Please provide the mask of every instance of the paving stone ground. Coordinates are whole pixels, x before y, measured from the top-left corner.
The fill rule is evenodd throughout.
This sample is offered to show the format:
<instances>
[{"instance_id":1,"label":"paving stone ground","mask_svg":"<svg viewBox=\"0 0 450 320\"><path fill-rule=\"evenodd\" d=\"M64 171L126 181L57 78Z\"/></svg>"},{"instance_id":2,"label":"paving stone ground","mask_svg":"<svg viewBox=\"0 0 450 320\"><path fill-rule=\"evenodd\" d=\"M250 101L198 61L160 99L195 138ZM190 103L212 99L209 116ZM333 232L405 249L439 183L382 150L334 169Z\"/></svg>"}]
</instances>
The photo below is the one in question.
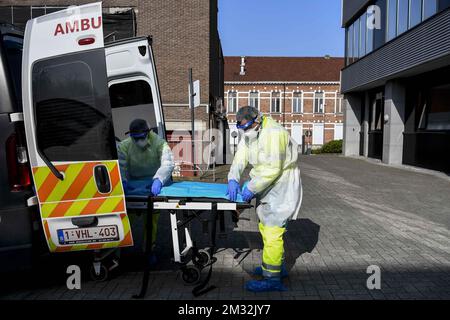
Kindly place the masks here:
<instances>
[{"instance_id":1,"label":"paving stone ground","mask_svg":"<svg viewBox=\"0 0 450 320\"><path fill-rule=\"evenodd\" d=\"M244 282L252 278L251 271L260 263L262 244L258 232L255 210L248 210L242 214L238 227L233 229L231 222L227 223L230 232L227 239L220 239L217 259L211 281L218 288L197 299L358 299L450 299L450 180L423 173L383 166L358 159L346 158L339 156L301 156L300 161L304 190L303 206L298 220L290 223L286 237L286 261L290 276L284 281L290 291L284 292L255 294L244 291ZM142 274L140 260L124 251L122 270L110 281L98 283L90 281L84 271L81 290L68 291L65 285L65 269L68 263L77 263L75 256L48 263L38 271L10 275L0 288L0 299L128 299L139 290ZM147 299L193 299L192 287L184 286L175 266L169 261L172 254L167 216L163 214L161 218L157 252L161 261L151 274ZM367 267L375 265L381 269L381 290L369 290L366 285ZM193 225L194 234L200 235L197 240L200 245L206 241L198 225ZM222 180L228 167L221 167L216 175ZM135 238L140 238L139 229L135 230Z\"/></svg>"}]
</instances>

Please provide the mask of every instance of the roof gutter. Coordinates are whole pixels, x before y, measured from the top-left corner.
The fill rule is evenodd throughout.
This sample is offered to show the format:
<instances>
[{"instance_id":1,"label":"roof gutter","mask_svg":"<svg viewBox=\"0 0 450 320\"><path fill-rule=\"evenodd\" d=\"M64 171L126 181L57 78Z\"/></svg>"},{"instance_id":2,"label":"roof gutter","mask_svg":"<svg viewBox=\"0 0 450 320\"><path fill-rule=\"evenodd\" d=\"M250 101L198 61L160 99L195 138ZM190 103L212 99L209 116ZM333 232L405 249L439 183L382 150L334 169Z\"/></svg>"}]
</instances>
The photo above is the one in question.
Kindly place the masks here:
<instances>
[{"instance_id":1,"label":"roof gutter","mask_svg":"<svg viewBox=\"0 0 450 320\"><path fill-rule=\"evenodd\" d=\"M234 81L225 81L224 84L227 85L286 85L336 85L340 85L340 81L286 81Z\"/></svg>"}]
</instances>

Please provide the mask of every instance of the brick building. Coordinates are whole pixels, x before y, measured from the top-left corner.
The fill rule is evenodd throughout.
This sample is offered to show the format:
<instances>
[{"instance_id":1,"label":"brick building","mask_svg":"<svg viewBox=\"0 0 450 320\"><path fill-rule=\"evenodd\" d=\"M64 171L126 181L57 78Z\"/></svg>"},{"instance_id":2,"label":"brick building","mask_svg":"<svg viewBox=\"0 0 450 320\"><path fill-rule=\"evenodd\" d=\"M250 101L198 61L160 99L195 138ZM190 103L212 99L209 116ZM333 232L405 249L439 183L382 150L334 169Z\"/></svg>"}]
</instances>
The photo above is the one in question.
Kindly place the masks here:
<instances>
[{"instance_id":1,"label":"brick building","mask_svg":"<svg viewBox=\"0 0 450 320\"><path fill-rule=\"evenodd\" d=\"M196 126L199 130L211 127L223 127L220 121L225 119L220 113L223 97L223 62L221 46L217 28L217 0L192 0L188 1L166 0L103 0L104 14L104 33L107 41L134 36L144 36L151 35L153 39L153 45L161 90L167 131L171 131L176 129L190 131L190 113L188 107L188 69L192 66L194 80L200 80L201 86L201 107L195 110ZM94 2L96 0L0 0L0 22L12 23L18 26L24 26L27 20L72 5Z\"/></svg>"},{"instance_id":2,"label":"brick building","mask_svg":"<svg viewBox=\"0 0 450 320\"><path fill-rule=\"evenodd\" d=\"M340 93L340 71L344 65L344 58L318 57L225 57L225 104L230 132L236 131L236 124L235 113L241 107L248 105L257 106L264 114L269 115L282 124L290 131L292 136L298 143L302 145L302 136L308 131L312 131L312 137L307 138L306 142L316 147L333 140L339 140L343 138L343 120L342 97ZM238 143L234 139L230 138L231 144Z\"/></svg>"}]
</instances>

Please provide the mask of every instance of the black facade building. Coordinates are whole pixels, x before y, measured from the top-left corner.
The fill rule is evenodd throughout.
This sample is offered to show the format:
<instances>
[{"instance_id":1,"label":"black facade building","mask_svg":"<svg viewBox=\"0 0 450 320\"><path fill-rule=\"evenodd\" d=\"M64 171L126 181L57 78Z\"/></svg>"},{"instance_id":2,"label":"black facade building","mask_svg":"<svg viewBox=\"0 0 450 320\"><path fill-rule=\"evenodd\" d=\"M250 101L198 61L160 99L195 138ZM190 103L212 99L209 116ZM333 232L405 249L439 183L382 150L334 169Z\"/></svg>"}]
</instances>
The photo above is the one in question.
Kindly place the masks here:
<instances>
[{"instance_id":1,"label":"black facade building","mask_svg":"<svg viewBox=\"0 0 450 320\"><path fill-rule=\"evenodd\" d=\"M446 172L450 172L450 0L343 0L342 24L346 31L346 65L341 74L342 91L345 103L344 154L348 156L359 155L379 159L388 164L407 164Z\"/></svg>"}]
</instances>

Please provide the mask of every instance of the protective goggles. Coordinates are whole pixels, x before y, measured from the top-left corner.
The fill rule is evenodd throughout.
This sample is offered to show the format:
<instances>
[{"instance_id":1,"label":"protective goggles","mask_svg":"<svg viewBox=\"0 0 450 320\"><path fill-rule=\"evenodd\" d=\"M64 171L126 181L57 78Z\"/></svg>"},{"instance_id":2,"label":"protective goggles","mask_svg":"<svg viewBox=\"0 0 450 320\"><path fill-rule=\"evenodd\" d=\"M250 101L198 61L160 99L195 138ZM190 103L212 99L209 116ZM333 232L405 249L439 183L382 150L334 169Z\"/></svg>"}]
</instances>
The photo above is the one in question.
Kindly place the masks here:
<instances>
[{"instance_id":1,"label":"protective goggles","mask_svg":"<svg viewBox=\"0 0 450 320\"><path fill-rule=\"evenodd\" d=\"M257 117L243 125L239 124L241 123L239 122L236 127L241 130L246 131L256 122L257 118Z\"/></svg>"},{"instance_id":2,"label":"protective goggles","mask_svg":"<svg viewBox=\"0 0 450 320\"><path fill-rule=\"evenodd\" d=\"M140 133L130 133L131 138L136 141L141 140L143 140L147 138L148 134L148 132L142 132Z\"/></svg>"}]
</instances>

